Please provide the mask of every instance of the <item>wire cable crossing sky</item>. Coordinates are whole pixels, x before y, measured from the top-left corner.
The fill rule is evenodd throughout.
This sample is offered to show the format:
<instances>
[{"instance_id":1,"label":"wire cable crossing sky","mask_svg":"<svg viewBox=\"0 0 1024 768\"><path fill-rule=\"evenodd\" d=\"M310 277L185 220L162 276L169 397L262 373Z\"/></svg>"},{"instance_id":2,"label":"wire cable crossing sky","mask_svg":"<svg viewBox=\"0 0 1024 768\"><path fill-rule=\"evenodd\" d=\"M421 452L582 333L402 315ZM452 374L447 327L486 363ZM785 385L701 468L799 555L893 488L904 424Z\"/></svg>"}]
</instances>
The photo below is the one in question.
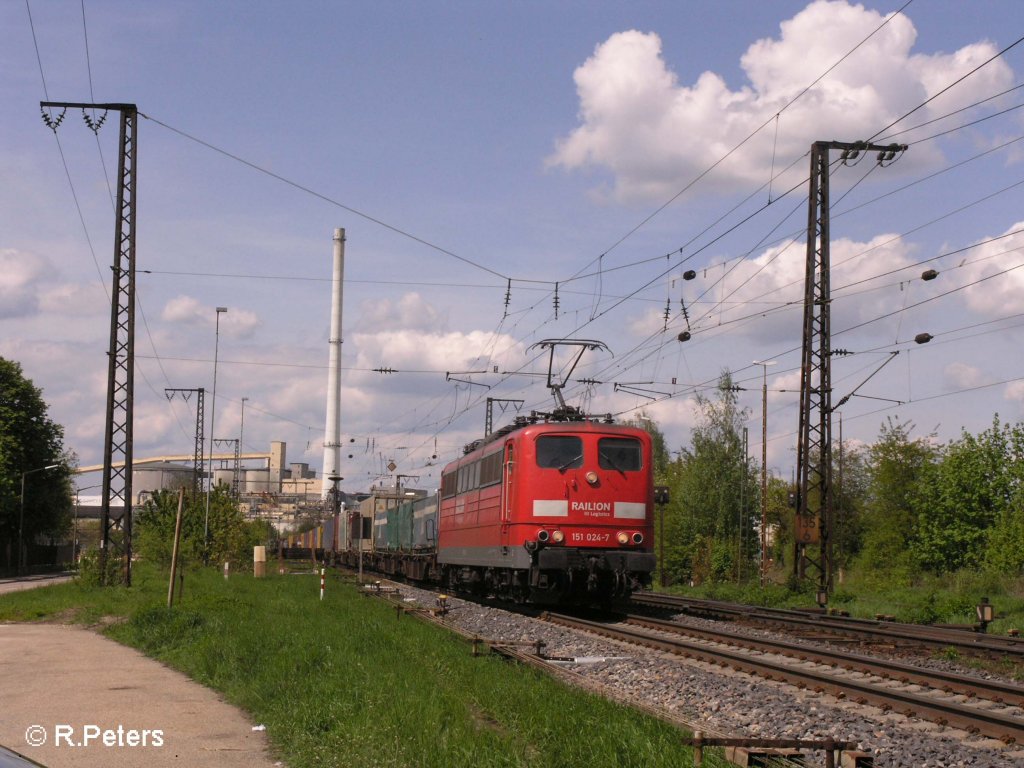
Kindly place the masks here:
<instances>
[{"instance_id":1,"label":"wire cable crossing sky","mask_svg":"<svg viewBox=\"0 0 1024 768\"><path fill-rule=\"evenodd\" d=\"M0 152L6 184L0 194L0 355L18 361L45 396L82 464L97 464L102 447L113 201L117 130L101 111L67 110L58 133L39 118L42 101L139 104L138 306L144 327L136 363L136 456L188 453L190 405L162 397L164 388L211 388L217 356L217 438L239 434L245 407L245 451L284 439L290 460L322 465L333 230L346 229L345 341L342 351L343 488L357 491L378 480L389 462L431 487L441 466L482 434L486 398L523 400L522 412L553 407L545 382L548 358L529 349L542 339L584 337L605 344L582 357L563 394L594 412L654 419L674 450L688 444L697 408L726 370L740 387L762 375L751 360L778 360L767 376L772 420L768 463L782 470L794 463L810 148L815 141L905 143L907 152L831 161L832 334L847 352L831 364L836 402L878 368L840 407L849 440L871 442L886 417L908 420L946 440L1024 413L1024 374L1019 360L1024 293L1024 219L1021 215L1022 50L1016 3L918 0L892 7L835 0L626 5L599 0L587 5L529 3L440 7L401 1L386 8L356 3L264 5L186 1L168 5L28 0L0 7L9 130ZM759 386L737 391L740 405L760 413Z\"/></svg>"}]
</instances>

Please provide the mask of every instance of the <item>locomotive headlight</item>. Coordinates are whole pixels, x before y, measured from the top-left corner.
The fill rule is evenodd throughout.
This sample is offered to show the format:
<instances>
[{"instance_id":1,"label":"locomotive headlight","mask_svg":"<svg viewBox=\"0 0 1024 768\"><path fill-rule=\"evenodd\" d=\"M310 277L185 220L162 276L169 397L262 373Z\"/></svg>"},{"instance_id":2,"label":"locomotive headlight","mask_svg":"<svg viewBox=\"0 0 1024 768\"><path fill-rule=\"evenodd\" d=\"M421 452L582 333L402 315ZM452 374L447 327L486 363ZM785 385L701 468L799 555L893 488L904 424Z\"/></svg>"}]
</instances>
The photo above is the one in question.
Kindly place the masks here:
<instances>
[{"instance_id":1,"label":"locomotive headlight","mask_svg":"<svg viewBox=\"0 0 1024 768\"><path fill-rule=\"evenodd\" d=\"M588 483L592 486L597 486L599 479L597 473L591 470L586 473L585 478Z\"/></svg>"},{"instance_id":2,"label":"locomotive headlight","mask_svg":"<svg viewBox=\"0 0 1024 768\"><path fill-rule=\"evenodd\" d=\"M537 540L542 543L546 543L550 537L548 531L542 529L537 532Z\"/></svg>"},{"instance_id":3,"label":"locomotive headlight","mask_svg":"<svg viewBox=\"0 0 1024 768\"><path fill-rule=\"evenodd\" d=\"M637 545L641 544L644 540L643 534L639 532L635 532L632 537L633 543Z\"/></svg>"},{"instance_id":4,"label":"locomotive headlight","mask_svg":"<svg viewBox=\"0 0 1024 768\"><path fill-rule=\"evenodd\" d=\"M629 543L629 535L625 532L619 532L617 535L617 540L620 545L624 546Z\"/></svg>"},{"instance_id":5,"label":"locomotive headlight","mask_svg":"<svg viewBox=\"0 0 1024 768\"><path fill-rule=\"evenodd\" d=\"M551 535L551 539L554 543L559 544L563 542L565 538L564 533L560 530L554 530Z\"/></svg>"}]
</instances>

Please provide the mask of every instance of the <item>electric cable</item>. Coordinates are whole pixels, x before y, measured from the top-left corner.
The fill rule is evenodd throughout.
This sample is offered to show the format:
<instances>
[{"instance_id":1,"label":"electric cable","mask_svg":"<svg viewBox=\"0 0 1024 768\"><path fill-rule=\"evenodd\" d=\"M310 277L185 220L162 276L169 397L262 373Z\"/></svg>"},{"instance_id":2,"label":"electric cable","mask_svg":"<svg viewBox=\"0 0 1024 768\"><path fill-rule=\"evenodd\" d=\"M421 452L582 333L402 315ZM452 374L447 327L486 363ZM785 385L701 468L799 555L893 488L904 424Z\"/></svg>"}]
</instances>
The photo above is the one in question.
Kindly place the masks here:
<instances>
[{"instance_id":1,"label":"electric cable","mask_svg":"<svg viewBox=\"0 0 1024 768\"><path fill-rule=\"evenodd\" d=\"M400 228L345 204L255 163L186 132L152 116L139 111L139 115L174 133L285 184L295 189L377 225L437 252L455 259L475 268L506 280L509 276L451 251Z\"/></svg>"},{"instance_id":2,"label":"electric cable","mask_svg":"<svg viewBox=\"0 0 1024 768\"><path fill-rule=\"evenodd\" d=\"M1024 41L1024 35L965 74L953 81L921 103L877 132L867 139L869 143L879 136L927 105L994 61L1000 58L1006 53Z\"/></svg>"}]
</instances>

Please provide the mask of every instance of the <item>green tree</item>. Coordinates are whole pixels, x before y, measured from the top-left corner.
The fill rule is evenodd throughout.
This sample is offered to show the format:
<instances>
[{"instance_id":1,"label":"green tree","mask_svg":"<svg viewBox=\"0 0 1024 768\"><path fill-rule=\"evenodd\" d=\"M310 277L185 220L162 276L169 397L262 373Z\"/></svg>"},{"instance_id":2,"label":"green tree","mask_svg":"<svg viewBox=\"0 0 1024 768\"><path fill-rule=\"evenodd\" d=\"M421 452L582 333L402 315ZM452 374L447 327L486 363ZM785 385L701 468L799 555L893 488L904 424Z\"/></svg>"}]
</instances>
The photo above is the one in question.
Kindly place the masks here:
<instances>
[{"instance_id":1,"label":"green tree","mask_svg":"<svg viewBox=\"0 0 1024 768\"><path fill-rule=\"evenodd\" d=\"M672 498L666 528L666 570L674 581L734 578L739 568L752 574L753 557L758 547L752 521L757 513L758 482L756 469L751 467L744 454L743 425L748 417L747 412L739 407L731 376L727 370L720 378L714 398L698 397L699 421L693 431L690 448L684 448L678 460L670 464L667 469Z\"/></svg>"},{"instance_id":2,"label":"green tree","mask_svg":"<svg viewBox=\"0 0 1024 768\"><path fill-rule=\"evenodd\" d=\"M864 516L871 483L870 453L868 448L852 445L845 440L842 446L835 447L832 452L833 462L833 545L835 563L842 568L858 555L862 548L865 531Z\"/></svg>"},{"instance_id":3,"label":"green tree","mask_svg":"<svg viewBox=\"0 0 1024 768\"><path fill-rule=\"evenodd\" d=\"M670 474L671 458L664 435L654 420L642 413L636 418L623 423L644 430L651 436L653 465L654 484L668 486L671 494L671 479ZM662 533L664 528L662 524L662 516L666 515L666 510L659 506L656 511L656 520L654 542L654 551L659 553L662 549ZM658 565L659 573L664 568L664 564L659 561Z\"/></svg>"},{"instance_id":4,"label":"green tree","mask_svg":"<svg viewBox=\"0 0 1024 768\"><path fill-rule=\"evenodd\" d=\"M767 478L767 494L766 515L768 530L775 532L769 544L770 568L784 571L793 550L794 536L794 510L789 504L790 481L770 475Z\"/></svg>"},{"instance_id":5,"label":"green tree","mask_svg":"<svg viewBox=\"0 0 1024 768\"><path fill-rule=\"evenodd\" d=\"M921 490L913 552L917 561L924 569L939 573L980 565L984 557L989 536L996 523L1005 519L1021 483L1024 452L1024 433L1021 428L1001 424L997 414L990 428L976 436L963 431L960 439L947 445L942 453L940 461L925 468Z\"/></svg>"},{"instance_id":6,"label":"green tree","mask_svg":"<svg viewBox=\"0 0 1024 768\"><path fill-rule=\"evenodd\" d=\"M273 533L266 521L246 521L226 485L221 484L215 487L210 496L208 543L204 537L206 522L206 503L204 494L195 499L186 493L182 521L181 540L179 546L179 563L184 567L202 564L207 551L210 563L221 564L226 561L236 566L251 561L253 546L267 542ZM177 491L156 491L137 513L134 531L134 551L144 559L166 567L171 561L179 495Z\"/></svg>"},{"instance_id":7,"label":"green tree","mask_svg":"<svg viewBox=\"0 0 1024 768\"><path fill-rule=\"evenodd\" d=\"M910 437L914 426L889 419L882 427L879 439L869 450L870 466L867 502L863 512L864 539L859 562L873 570L888 571L895 569L910 571L917 570L912 549L917 537L918 514L921 509L923 486L940 457L940 449L927 439Z\"/></svg>"},{"instance_id":8,"label":"green tree","mask_svg":"<svg viewBox=\"0 0 1024 768\"><path fill-rule=\"evenodd\" d=\"M63 447L63 428L50 418L41 390L25 377L19 363L0 358L0 563L9 568L16 566L19 531L22 526L25 543L33 542L42 537L57 537L67 532L70 524L72 505L70 475L74 457ZM21 510L21 491L24 476L24 515ZM36 471L53 464L59 464L54 470Z\"/></svg>"},{"instance_id":9,"label":"green tree","mask_svg":"<svg viewBox=\"0 0 1024 768\"><path fill-rule=\"evenodd\" d=\"M646 431L651 437L655 484L664 484L667 480L669 466L671 462L671 458L665 437L656 423L648 416L642 414L634 420L629 420L624 423Z\"/></svg>"},{"instance_id":10,"label":"green tree","mask_svg":"<svg viewBox=\"0 0 1024 768\"><path fill-rule=\"evenodd\" d=\"M1018 487L1011 501L1001 513L991 529L986 544L985 565L995 572L1011 576L1024 576L1024 487Z\"/></svg>"}]
</instances>

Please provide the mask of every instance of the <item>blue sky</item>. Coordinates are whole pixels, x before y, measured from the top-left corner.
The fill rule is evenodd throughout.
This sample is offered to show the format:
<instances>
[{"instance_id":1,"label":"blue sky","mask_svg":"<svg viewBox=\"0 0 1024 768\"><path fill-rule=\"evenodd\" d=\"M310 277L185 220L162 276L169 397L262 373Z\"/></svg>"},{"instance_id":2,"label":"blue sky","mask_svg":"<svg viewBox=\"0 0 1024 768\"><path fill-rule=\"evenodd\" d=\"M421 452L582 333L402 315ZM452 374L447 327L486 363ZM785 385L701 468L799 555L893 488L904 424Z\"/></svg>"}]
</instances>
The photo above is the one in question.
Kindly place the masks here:
<instances>
[{"instance_id":1,"label":"blue sky","mask_svg":"<svg viewBox=\"0 0 1024 768\"><path fill-rule=\"evenodd\" d=\"M245 396L245 449L263 450L271 439L287 440L289 459L321 467L333 228L347 229L343 429L354 441L343 474L350 491L367 487L390 459L426 486L437 484L437 468L483 429L483 397L523 398L526 410L551 407L530 344L570 335L604 341L613 354L587 356L576 373L605 383L570 387L570 398L595 411L654 417L676 448L687 444L695 416L694 394L728 368L745 387L753 455L760 440L760 359L778 358L769 375L769 465L788 477L795 453L796 395L806 200L807 148L816 139L856 140L873 135L1020 37L1024 15L1016 2L957 3L918 0L867 40L896 5L774 2L605 3L99 2L78 0L34 0L0 6L0 85L7 110L0 150L0 355L19 361L44 394L83 465L100 462L113 222L107 183L116 166L116 116L94 138L73 111L57 132L85 224L79 218L55 139L38 115L45 88L51 100L133 102L140 108L138 261L142 322L137 337L135 456L190 452L188 406L164 400L163 387L212 387L215 306L229 306L220 328L216 437L236 437ZM888 132L944 119L897 137L912 148L891 167L873 169L873 158L833 173L833 325L835 344L859 353L834 364L834 401L848 393L895 351L900 353L842 408L845 437L870 442L890 416L944 440L1022 415L1020 251L1021 235L979 245L1021 227L1020 91L975 105L1020 83L1023 44L1007 52ZM190 140L181 131L317 193L304 192ZM446 381L445 372L492 370L470 385ZM694 339L679 345L680 301L686 303ZM750 134L740 151L689 186ZM910 341L923 330L937 337L925 347ZM937 281L919 280L928 265L941 271Z\"/></svg>"}]
</instances>

